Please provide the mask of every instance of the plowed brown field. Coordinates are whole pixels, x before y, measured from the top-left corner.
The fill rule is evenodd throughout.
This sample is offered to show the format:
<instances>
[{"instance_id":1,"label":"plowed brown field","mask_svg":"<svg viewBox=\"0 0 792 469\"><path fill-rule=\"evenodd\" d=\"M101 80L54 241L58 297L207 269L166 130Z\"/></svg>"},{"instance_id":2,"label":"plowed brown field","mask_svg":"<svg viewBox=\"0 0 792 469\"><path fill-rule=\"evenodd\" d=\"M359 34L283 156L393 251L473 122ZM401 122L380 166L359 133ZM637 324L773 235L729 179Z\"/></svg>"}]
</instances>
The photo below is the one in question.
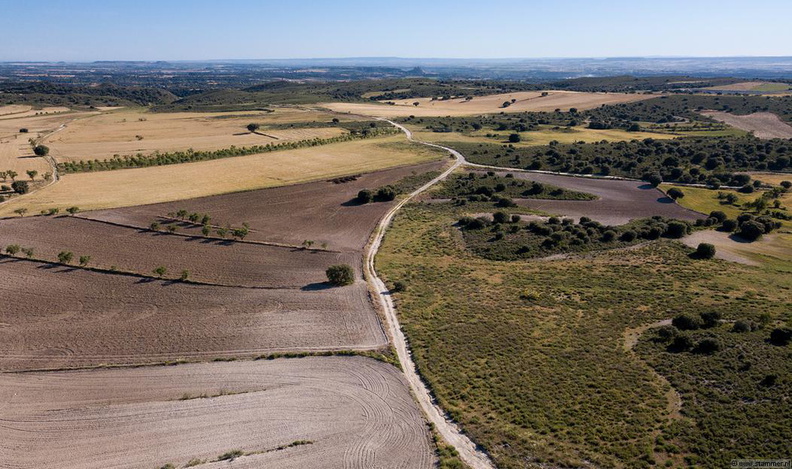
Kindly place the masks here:
<instances>
[{"instance_id":1,"label":"plowed brown field","mask_svg":"<svg viewBox=\"0 0 792 469\"><path fill-rule=\"evenodd\" d=\"M207 461L198 467L358 468L431 468L434 460L424 422L410 395L405 380L394 366L359 357L317 357L248 362L195 364L166 367L0 375L0 451L2 467L52 468L160 467L168 463L183 467L191 461ZM222 454L237 449L250 454L230 462L212 463ZM181 400L189 396L223 394L227 396ZM275 450L301 440L308 444Z\"/></svg>"}]
</instances>

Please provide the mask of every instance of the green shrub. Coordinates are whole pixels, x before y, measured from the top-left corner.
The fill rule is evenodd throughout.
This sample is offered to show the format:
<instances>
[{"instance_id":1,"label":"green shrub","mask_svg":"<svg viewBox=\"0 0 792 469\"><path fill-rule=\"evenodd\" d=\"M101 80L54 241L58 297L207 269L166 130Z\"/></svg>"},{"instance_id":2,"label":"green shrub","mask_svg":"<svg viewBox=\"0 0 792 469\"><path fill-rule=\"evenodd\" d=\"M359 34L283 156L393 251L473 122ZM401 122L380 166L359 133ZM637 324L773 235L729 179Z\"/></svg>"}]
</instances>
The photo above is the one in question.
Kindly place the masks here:
<instances>
[{"instance_id":1,"label":"green shrub","mask_svg":"<svg viewBox=\"0 0 792 469\"><path fill-rule=\"evenodd\" d=\"M354 270L350 265L345 264L344 264L330 266L326 271L326 275L330 284L337 286L344 286L353 284L355 280Z\"/></svg>"},{"instance_id":2,"label":"green shrub","mask_svg":"<svg viewBox=\"0 0 792 469\"><path fill-rule=\"evenodd\" d=\"M672 319L672 325L680 330L696 330L702 328L703 322L700 317L695 316L687 314L681 314Z\"/></svg>"},{"instance_id":3,"label":"green shrub","mask_svg":"<svg viewBox=\"0 0 792 469\"><path fill-rule=\"evenodd\" d=\"M696 258L705 259L710 259L714 257L716 253L716 249L714 245L709 243L700 243L697 248L694 254Z\"/></svg>"}]
</instances>

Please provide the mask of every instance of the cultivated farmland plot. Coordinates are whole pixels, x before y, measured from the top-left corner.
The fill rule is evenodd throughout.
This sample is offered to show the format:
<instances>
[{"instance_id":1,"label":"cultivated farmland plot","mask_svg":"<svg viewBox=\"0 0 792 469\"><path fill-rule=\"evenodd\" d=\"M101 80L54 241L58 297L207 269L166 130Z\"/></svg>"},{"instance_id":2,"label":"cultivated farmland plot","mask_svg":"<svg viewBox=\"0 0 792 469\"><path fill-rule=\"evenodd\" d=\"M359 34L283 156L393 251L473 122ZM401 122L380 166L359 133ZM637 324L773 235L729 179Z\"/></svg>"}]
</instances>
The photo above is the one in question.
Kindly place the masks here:
<instances>
[{"instance_id":1,"label":"cultivated farmland plot","mask_svg":"<svg viewBox=\"0 0 792 469\"><path fill-rule=\"evenodd\" d=\"M0 429L0 453L3 467L57 467L62 468L161 467L168 463L180 467L200 461L200 467L229 467L228 461L212 463L222 455L237 450L245 455L233 461L233 467L325 468L432 468L434 459L423 419L411 398L405 380L397 368L381 362L359 357L311 357L229 363L210 363L160 367L0 375L0 395L4 423Z\"/></svg>"}]
</instances>

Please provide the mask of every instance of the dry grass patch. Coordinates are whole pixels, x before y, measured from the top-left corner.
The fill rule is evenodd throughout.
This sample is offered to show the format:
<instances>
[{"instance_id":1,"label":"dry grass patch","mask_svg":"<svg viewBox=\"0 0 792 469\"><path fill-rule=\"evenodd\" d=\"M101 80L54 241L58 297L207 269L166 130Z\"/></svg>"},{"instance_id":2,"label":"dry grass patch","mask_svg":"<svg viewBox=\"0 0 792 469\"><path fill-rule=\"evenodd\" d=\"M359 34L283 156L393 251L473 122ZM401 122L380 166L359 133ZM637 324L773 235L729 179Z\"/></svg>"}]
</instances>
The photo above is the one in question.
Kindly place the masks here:
<instances>
[{"instance_id":1,"label":"dry grass patch","mask_svg":"<svg viewBox=\"0 0 792 469\"><path fill-rule=\"evenodd\" d=\"M162 152L183 151L191 148L198 151L223 149L233 146L242 147L316 138L329 138L345 134L346 130L337 127L321 128L267 129L268 125L298 123L314 121L329 122L334 116L321 112L290 108L267 112L201 113L152 113L141 110L129 109L103 114L71 124L67 129L46 140L53 154L59 161L72 161L110 158L116 155L152 154L157 151ZM261 127L257 133L247 132L246 125L257 122Z\"/></svg>"},{"instance_id":2,"label":"dry grass patch","mask_svg":"<svg viewBox=\"0 0 792 469\"><path fill-rule=\"evenodd\" d=\"M447 100L433 100L429 98L418 98L394 101L394 105L379 103L328 103L323 105L335 111L385 117L426 116L457 116L490 113L508 112L568 110L573 107L582 110L594 108L604 104L613 104L631 102L652 98L652 95L647 95L612 93L587 93L564 91L550 91L547 96L542 96L543 92L518 92L476 97L468 101L464 98L455 98ZM504 109L503 102L511 102L514 98L515 102ZM413 105L417 102L418 106Z\"/></svg>"},{"instance_id":3,"label":"dry grass patch","mask_svg":"<svg viewBox=\"0 0 792 469\"><path fill-rule=\"evenodd\" d=\"M13 199L0 205L0 215L12 215L15 209L23 207L34 213L53 207L79 206L82 210L128 206L187 199L204 196L292 184L423 162L438 158L438 153L421 146L404 143L402 135L391 137L339 143L324 146L199 162L145 168L64 175L59 182L34 193Z\"/></svg>"}]
</instances>

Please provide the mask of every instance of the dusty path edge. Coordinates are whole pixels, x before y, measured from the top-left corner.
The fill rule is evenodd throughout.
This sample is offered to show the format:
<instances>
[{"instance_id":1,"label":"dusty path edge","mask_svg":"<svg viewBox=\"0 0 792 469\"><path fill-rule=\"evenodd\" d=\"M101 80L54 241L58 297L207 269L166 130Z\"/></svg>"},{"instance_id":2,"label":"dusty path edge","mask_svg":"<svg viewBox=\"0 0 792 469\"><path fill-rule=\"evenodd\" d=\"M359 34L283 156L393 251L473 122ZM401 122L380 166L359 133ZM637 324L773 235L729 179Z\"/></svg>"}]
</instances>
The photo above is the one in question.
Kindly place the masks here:
<instances>
[{"instance_id":1,"label":"dusty path edge","mask_svg":"<svg viewBox=\"0 0 792 469\"><path fill-rule=\"evenodd\" d=\"M392 121L380 118L402 131L410 141L447 151L455 158L455 162L441 174L424 185L407 195L385 214L376 227L371 241L364 254L364 273L371 284L381 305L387 324L387 328L410 388L426 416L444 440L455 448L463 461L474 469L489 469L495 467L488 455L483 451L466 435L458 427L435 402L429 390L418 374L399 322L394 303L387 288L375 271L375 259L388 228L399 209L418 195L443 180L466 162L462 154L455 150L441 145L415 140L408 129Z\"/></svg>"}]
</instances>

